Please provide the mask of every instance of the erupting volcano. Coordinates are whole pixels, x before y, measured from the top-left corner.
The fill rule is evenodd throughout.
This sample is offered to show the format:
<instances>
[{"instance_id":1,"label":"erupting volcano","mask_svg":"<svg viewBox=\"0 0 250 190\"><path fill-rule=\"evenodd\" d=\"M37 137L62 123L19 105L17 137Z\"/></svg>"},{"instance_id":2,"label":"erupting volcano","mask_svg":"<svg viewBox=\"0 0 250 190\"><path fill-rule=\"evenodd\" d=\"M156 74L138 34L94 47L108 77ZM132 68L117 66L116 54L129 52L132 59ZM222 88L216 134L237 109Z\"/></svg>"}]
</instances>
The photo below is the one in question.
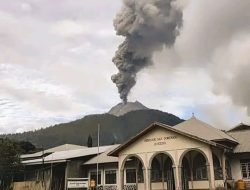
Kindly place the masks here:
<instances>
[{"instance_id":1,"label":"erupting volcano","mask_svg":"<svg viewBox=\"0 0 250 190\"><path fill-rule=\"evenodd\" d=\"M124 41L118 48L112 61L113 61L118 70L117 74L112 75L111 79L116 85L121 98L124 104L126 104L128 95L131 89L136 83L136 76L139 71L153 63L152 57L154 52L160 50L165 46L171 46L174 44L176 37L179 33L179 29L182 24L182 12L177 5L176 0L124 0L124 5L123 7L114 20L114 26L117 34L125 37Z\"/></svg>"}]
</instances>

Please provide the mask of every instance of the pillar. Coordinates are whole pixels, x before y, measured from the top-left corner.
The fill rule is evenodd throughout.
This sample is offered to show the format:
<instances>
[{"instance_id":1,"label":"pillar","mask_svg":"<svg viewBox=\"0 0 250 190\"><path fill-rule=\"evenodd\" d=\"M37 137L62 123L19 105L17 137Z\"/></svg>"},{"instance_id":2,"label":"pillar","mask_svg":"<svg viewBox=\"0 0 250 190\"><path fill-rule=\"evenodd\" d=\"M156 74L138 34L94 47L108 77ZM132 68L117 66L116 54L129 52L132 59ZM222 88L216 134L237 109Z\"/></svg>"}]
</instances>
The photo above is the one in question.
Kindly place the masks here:
<instances>
[{"instance_id":1,"label":"pillar","mask_svg":"<svg viewBox=\"0 0 250 190\"><path fill-rule=\"evenodd\" d=\"M180 185L179 172L179 166L172 165L174 166L172 166L174 175L175 186L176 190L181 190L180 187L179 183Z\"/></svg>"},{"instance_id":2,"label":"pillar","mask_svg":"<svg viewBox=\"0 0 250 190\"><path fill-rule=\"evenodd\" d=\"M182 190L183 189L182 185L183 185L182 181L185 180L181 178L183 178L182 175L182 171L183 167L179 165L177 168L178 174L179 183L177 184L179 184L176 188L176 190Z\"/></svg>"},{"instance_id":3,"label":"pillar","mask_svg":"<svg viewBox=\"0 0 250 190\"><path fill-rule=\"evenodd\" d=\"M124 184L124 169L119 169L119 173L118 180L119 178L118 183L118 190L123 190Z\"/></svg>"},{"instance_id":4,"label":"pillar","mask_svg":"<svg viewBox=\"0 0 250 190\"><path fill-rule=\"evenodd\" d=\"M206 154L207 158L207 173L209 181L209 186L210 190L214 190L215 188L215 180L214 173L213 158L213 154L211 148L212 147L210 147L207 152Z\"/></svg>"},{"instance_id":5,"label":"pillar","mask_svg":"<svg viewBox=\"0 0 250 190\"><path fill-rule=\"evenodd\" d=\"M144 184L145 182L145 190L151 190L151 172L150 168L146 167L145 170L145 177L144 180L145 178Z\"/></svg>"},{"instance_id":6,"label":"pillar","mask_svg":"<svg viewBox=\"0 0 250 190\"><path fill-rule=\"evenodd\" d=\"M207 174L209 182L209 188L210 190L214 190L215 188L215 184L214 171L213 164L209 164L209 163L206 165L207 169Z\"/></svg>"},{"instance_id":7,"label":"pillar","mask_svg":"<svg viewBox=\"0 0 250 190\"><path fill-rule=\"evenodd\" d=\"M66 161L65 172L65 179L64 190L67 190L67 185L68 171L68 161Z\"/></svg>"},{"instance_id":8,"label":"pillar","mask_svg":"<svg viewBox=\"0 0 250 190\"><path fill-rule=\"evenodd\" d=\"M226 165L226 156L224 151L222 154L222 160L221 158L222 162L221 164L222 166L222 171L223 177L224 187L227 188L227 183L226 182L227 178Z\"/></svg>"}]
</instances>

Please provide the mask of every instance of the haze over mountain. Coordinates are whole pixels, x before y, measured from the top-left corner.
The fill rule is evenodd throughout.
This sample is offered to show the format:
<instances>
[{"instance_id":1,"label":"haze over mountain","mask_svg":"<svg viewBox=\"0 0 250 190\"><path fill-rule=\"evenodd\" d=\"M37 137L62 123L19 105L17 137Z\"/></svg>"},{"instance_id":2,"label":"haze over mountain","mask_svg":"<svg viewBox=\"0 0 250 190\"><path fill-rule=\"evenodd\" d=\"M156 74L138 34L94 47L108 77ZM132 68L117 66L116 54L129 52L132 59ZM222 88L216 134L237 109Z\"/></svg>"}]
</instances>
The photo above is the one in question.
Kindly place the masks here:
<instances>
[{"instance_id":1,"label":"haze over mountain","mask_svg":"<svg viewBox=\"0 0 250 190\"><path fill-rule=\"evenodd\" d=\"M126 104L118 104L110 109L109 113L88 115L82 118L68 123L64 123L45 128L38 130L21 133L4 135L12 139L19 140L24 140L29 141L37 147L49 148L67 143L83 145L87 145L87 141L89 134L92 138L94 147L97 143L97 127L100 123L100 144L105 145L118 143L122 143L150 125L152 123L156 121L161 122L167 124L171 126L175 125L183 121L183 120L176 116L169 113L164 112L157 110L150 109L145 106L139 102L129 102Z\"/></svg>"}]
</instances>

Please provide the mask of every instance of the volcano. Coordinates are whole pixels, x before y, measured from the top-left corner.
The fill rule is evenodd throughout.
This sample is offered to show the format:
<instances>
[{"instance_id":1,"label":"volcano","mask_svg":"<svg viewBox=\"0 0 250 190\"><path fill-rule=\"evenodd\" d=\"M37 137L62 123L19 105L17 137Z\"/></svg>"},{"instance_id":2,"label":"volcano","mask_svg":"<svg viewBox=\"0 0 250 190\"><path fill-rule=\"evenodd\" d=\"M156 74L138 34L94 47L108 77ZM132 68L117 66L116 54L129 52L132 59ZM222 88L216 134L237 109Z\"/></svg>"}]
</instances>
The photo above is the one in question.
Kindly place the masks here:
<instances>
[{"instance_id":1,"label":"volcano","mask_svg":"<svg viewBox=\"0 0 250 190\"><path fill-rule=\"evenodd\" d=\"M137 101L133 102L127 102L126 104L122 103L117 104L116 106L112 107L108 113L109 114L117 116L121 116L132 111L142 110L146 110L150 109L148 108L141 103Z\"/></svg>"}]
</instances>

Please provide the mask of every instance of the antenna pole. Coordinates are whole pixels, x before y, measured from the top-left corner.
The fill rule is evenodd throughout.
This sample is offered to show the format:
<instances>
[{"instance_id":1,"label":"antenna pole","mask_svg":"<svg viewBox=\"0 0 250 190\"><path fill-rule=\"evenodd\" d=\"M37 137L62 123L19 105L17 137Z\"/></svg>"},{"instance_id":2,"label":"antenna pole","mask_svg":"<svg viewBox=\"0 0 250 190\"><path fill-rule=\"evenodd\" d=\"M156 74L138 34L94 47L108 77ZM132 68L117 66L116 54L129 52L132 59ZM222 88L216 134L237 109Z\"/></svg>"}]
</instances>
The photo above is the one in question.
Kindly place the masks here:
<instances>
[{"instance_id":1,"label":"antenna pole","mask_svg":"<svg viewBox=\"0 0 250 190\"><path fill-rule=\"evenodd\" d=\"M98 124L98 128L97 133L98 131L97 138L97 183L96 181L97 190L98 190L98 186L99 174L99 153L100 139L100 124Z\"/></svg>"}]
</instances>

